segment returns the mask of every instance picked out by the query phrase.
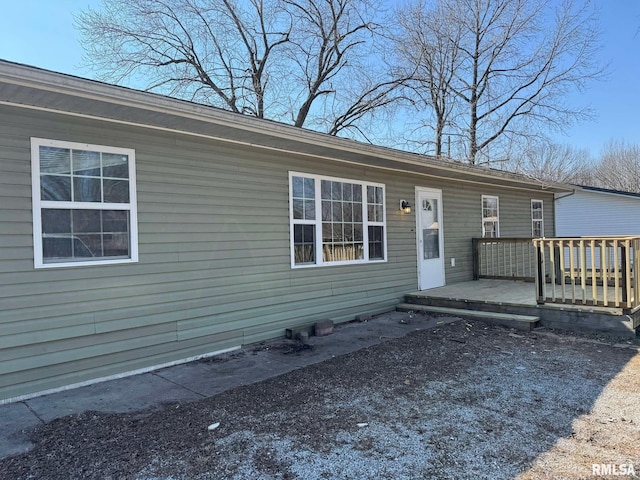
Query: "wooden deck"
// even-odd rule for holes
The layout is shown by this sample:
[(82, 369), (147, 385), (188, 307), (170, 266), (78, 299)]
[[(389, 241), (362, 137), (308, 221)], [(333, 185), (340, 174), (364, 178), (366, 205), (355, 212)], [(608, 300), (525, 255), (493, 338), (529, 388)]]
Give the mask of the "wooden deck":
[(629, 237), (529, 238), (472, 238), (472, 249), (474, 261), (473, 279), (522, 280), (536, 281), (536, 304), (573, 304), (623, 308), (626, 315), (640, 308), (640, 275), (633, 272), (640, 272), (640, 236)]
[(542, 326), (578, 331), (599, 331), (618, 336), (635, 337), (636, 329), (640, 324), (640, 312), (626, 314), (622, 308), (613, 308), (580, 304), (562, 304), (546, 303), (539, 306), (536, 301), (536, 283), (507, 280), (481, 279), (472, 281), (454, 284), (409, 294), (405, 298), (408, 303), (490, 312), (537, 316)]

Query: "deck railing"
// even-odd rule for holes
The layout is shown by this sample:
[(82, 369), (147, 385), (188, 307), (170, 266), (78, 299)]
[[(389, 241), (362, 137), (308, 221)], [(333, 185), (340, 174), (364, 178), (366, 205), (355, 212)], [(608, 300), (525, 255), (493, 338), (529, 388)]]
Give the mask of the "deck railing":
[(474, 279), (484, 278), (534, 281), (536, 273), (536, 255), (532, 238), (503, 238), (472, 238), (474, 261)]
[(635, 309), (640, 303), (640, 275), (635, 274), (640, 271), (640, 237), (580, 237), (578, 238), (550, 238), (534, 239), (536, 275), (535, 273), (537, 303), (564, 303)]

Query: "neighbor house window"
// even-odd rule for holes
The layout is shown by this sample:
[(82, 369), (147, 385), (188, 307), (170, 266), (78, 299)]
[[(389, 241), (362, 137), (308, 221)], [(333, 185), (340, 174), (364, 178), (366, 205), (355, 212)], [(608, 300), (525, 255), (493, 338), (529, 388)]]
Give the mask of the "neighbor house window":
[(386, 256), (385, 192), (384, 185), (344, 179), (305, 174), (290, 173), (290, 209), (292, 266), (305, 266), (384, 261)]
[(94, 145), (31, 138), (32, 160), (34, 247), (34, 267), (74, 266), (133, 262), (138, 260), (135, 173), (135, 155), (133, 150)]
[(482, 238), (492, 238), (499, 237), (499, 198), (496, 196), (490, 196), (482, 195)]
[(532, 230), (532, 236), (535, 238), (539, 238), (544, 236), (543, 205), (543, 200), (531, 200), (531, 208)]

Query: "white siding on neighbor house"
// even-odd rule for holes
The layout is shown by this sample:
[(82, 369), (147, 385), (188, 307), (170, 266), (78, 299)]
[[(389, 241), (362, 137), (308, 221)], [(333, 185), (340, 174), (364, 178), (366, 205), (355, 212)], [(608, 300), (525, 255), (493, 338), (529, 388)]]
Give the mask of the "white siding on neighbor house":
[(603, 192), (588, 191), (577, 189), (575, 194), (560, 197), (555, 201), (556, 237), (604, 236), (621, 236), (640, 235), (640, 197)]

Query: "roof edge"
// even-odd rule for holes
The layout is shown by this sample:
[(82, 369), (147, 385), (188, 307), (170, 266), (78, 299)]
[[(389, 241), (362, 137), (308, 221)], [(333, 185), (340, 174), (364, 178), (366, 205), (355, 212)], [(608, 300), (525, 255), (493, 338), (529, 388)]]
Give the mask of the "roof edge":
[(332, 149), (398, 162), (410, 167), (429, 166), (445, 172), (461, 172), (476, 177), (487, 179), (496, 178), (522, 185), (522, 188), (556, 192), (572, 191), (572, 187), (563, 184), (543, 183), (520, 174), (462, 163), (377, 145), (368, 144), (274, 121), (247, 116), (218, 108), (167, 96), (103, 82), (23, 64), (0, 59), (0, 81), (85, 98), (188, 118), (205, 122), (281, 138), (311, 145), (327, 146), (328, 140)]
[(636, 192), (631, 192), (620, 190), (589, 186), (585, 185), (579, 185), (575, 184), (574, 186), (584, 191), (592, 193), (599, 193), (613, 195), (625, 196), (629, 197), (640, 198), (640, 193)]

